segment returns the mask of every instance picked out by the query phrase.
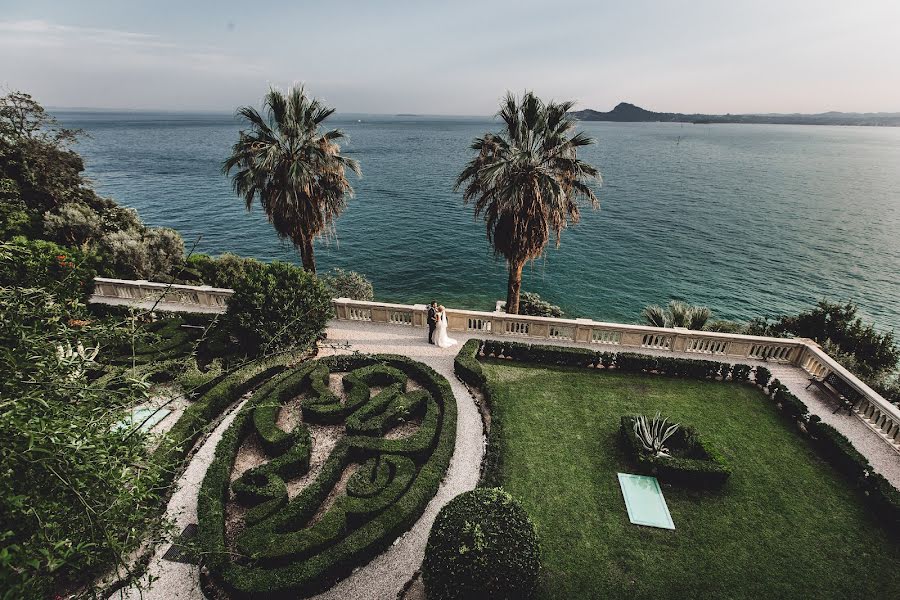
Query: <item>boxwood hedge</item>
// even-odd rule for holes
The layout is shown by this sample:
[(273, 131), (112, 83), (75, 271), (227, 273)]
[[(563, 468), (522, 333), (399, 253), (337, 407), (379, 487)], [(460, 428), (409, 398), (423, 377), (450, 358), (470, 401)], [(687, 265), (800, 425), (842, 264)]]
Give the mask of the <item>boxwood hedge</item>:
[[(212, 579), (232, 596), (244, 598), (291, 598), (318, 593), (385, 549), (417, 520), (438, 489), (453, 452), (456, 433), (456, 404), (448, 382), (431, 368), (404, 357), (392, 355), (347, 355), (320, 359), (288, 372), (261, 387), (239, 413), (220, 441), (198, 496), (199, 542)], [(338, 441), (315, 480), (288, 501), (284, 479), (308, 468), (307, 423), (339, 423), (339, 418), (346, 419), (347, 435)], [(258, 435), (272, 460), (231, 483), (232, 466), (242, 443), (251, 435)], [(275, 430), (274, 421), (283, 402), (302, 393), (303, 422), (286, 438)], [(225, 518), (230, 488), (249, 509), (243, 530), (236, 534), (234, 547), (226, 542)], [(422, 419), (417, 431), (406, 438), (388, 439), (380, 435), (393, 424), (414, 416)], [(346, 493), (338, 496), (324, 514), (312, 519), (352, 463), (359, 466), (346, 482)], [(326, 385), (332, 373), (345, 371), (346, 404), (341, 404)], [(408, 378), (412, 378), (422, 389), (404, 393)], [(376, 394), (370, 394), (371, 385), (383, 388)], [(284, 459), (296, 449), (293, 460)]]
[(727, 481), (732, 471), (725, 458), (709, 441), (704, 439), (694, 428), (682, 425), (669, 439), (667, 446), (680, 450), (680, 454), (666, 457), (651, 456), (644, 451), (633, 428), (638, 416), (622, 416), (620, 424), (620, 433), (629, 457), (648, 473), (655, 475), (662, 481), (696, 487), (719, 487)]

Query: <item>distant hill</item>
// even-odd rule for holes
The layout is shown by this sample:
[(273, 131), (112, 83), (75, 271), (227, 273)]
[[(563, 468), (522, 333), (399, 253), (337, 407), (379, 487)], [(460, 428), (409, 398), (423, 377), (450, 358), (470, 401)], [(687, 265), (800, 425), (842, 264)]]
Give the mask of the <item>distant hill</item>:
[(666, 122), (711, 123), (834, 125), (877, 126), (900, 126), (900, 113), (846, 113), (834, 111), (816, 114), (730, 114), (722, 115), (671, 113), (650, 111), (626, 102), (621, 102), (612, 111), (604, 112), (588, 109), (569, 113), (577, 119), (587, 121), (636, 122)]

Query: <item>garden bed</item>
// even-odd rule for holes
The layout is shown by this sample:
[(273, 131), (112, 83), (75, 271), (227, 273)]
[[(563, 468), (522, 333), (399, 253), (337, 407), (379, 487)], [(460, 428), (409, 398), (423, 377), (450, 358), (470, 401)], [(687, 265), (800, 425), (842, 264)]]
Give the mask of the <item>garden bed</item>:
[(647, 453), (643, 448), (634, 430), (637, 416), (630, 415), (621, 417), (620, 426), (620, 434), (629, 457), (642, 471), (655, 476), (663, 482), (688, 486), (713, 488), (721, 487), (732, 473), (724, 457), (713, 444), (699, 434), (693, 427), (681, 425), (665, 443), (672, 453), (668, 456), (654, 456)]

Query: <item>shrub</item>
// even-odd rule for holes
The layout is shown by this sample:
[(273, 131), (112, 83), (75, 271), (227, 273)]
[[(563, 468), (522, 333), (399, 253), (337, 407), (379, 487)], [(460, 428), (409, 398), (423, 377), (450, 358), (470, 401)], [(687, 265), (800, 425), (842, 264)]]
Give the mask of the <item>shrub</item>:
[(247, 278), (237, 283), (233, 296), (229, 300), (225, 321), (248, 353), (255, 355), (261, 352), (271, 352), (292, 347), (302, 347), (312, 344), (323, 331), (332, 313), (331, 299), (327, 289), (315, 276), (287, 263), (277, 261), (263, 266), (260, 270), (249, 273)]
[(29, 213), (23, 201), (19, 198), (16, 184), (13, 180), (3, 178), (0, 174), (0, 240), (7, 240), (20, 235), (28, 237), (33, 233), (36, 217)]
[(84, 301), (93, 289), (94, 258), (79, 251), (60, 246), (54, 243), (41, 240), (28, 240), (22, 237), (17, 237), (9, 242), (0, 242), (0, 286), (44, 288), (51, 292), (57, 299), (71, 307)]
[(739, 382), (745, 382), (749, 380), (749, 376), (751, 371), (751, 366), (744, 364), (734, 364), (731, 369), (731, 374), (732, 380)]
[(472, 338), (465, 343), (457, 354), (454, 360), (454, 373), (465, 383), (476, 388), (482, 388), (485, 382), (485, 378), (483, 372), (480, 361), (476, 358), (482, 345), (482, 341), (476, 338)]
[[(303, 365), (269, 381), (256, 391), (223, 435), (198, 493), (199, 541), (212, 576), (234, 597), (303, 597), (322, 591), (354, 568), (378, 555), (419, 518), (437, 491), (453, 453), (456, 436), (456, 404), (449, 383), (431, 368), (404, 357), (389, 355), (364, 356), (359, 354), (330, 357)], [(278, 406), (301, 391), (310, 390), (334, 371), (350, 371), (360, 381), (380, 382), (412, 376), (423, 388), (411, 394), (417, 397), (428, 394), (427, 406), (417, 433), (399, 440), (352, 434), (340, 439), (316, 478), (300, 494), (288, 502), (283, 477), (307, 469), (309, 446), (303, 422), (290, 433), (281, 432), (275, 424)], [(255, 557), (254, 562), (234, 561), (225, 539), (225, 514), (232, 467), (241, 444), (251, 432), (262, 436), (264, 446), (274, 454), (273, 459), (247, 477), (236, 480), (234, 490), (249, 506), (245, 528), (235, 540), (238, 552)], [(347, 483), (346, 491), (314, 525), (307, 525), (351, 462), (361, 465)], [(308, 418), (304, 411), (304, 422), (322, 422)]]
[(99, 242), (100, 252), (103, 256), (104, 274), (116, 277), (156, 280), (175, 274), (175, 269), (184, 262), (184, 245), (181, 237), (176, 230), (165, 228), (147, 228), (141, 229), (118, 230), (105, 235)]
[(630, 458), (646, 471), (667, 482), (696, 487), (719, 487), (726, 481), (732, 472), (723, 455), (710, 443), (701, 437), (693, 427), (682, 426), (670, 435), (668, 445), (671, 450), (671, 455), (656, 455), (646, 452), (644, 445), (635, 431), (635, 425), (638, 421), (638, 416), (622, 416), (620, 423), (620, 433)]
[(242, 257), (231, 253), (225, 253), (216, 258), (201, 254), (192, 255), (186, 259), (182, 275), (197, 282), (216, 287), (233, 289), (243, 284), (248, 278), (257, 277), (260, 272), (265, 269), (265, 264), (255, 259)]
[(616, 369), (625, 372), (632, 373), (649, 372), (655, 369), (657, 365), (657, 357), (635, 353), (622, 352), (617, 354), (615, 362)]
[(540, 565), (539, 547), (535, 528), (524, 508), (511, 496), (500, 488), (480, 488), (459, 495), (444, 506), (435, 520), (427, 543), (423, 565), (423, 579), (428, 600), (475, 599), (525, 599), (533, 596), (538, 580)]
[(809, 412), (808, 407), (798, 398), (793, 394), (787, 391), (781, 395), (780, 401), (782, 409), (787, 416), (794, 420), (803, 420), (808, 416)]
[(130, 435), (114, 427), (128, 407), (145, 400), (144, 391), (131, 386), (113, 395), (86, 376), (105, 358), (104, 348), (122, 335), (122, 331), (99, 321), (86, 326), (68, 327), (70, 314), (84, 307), (65, 306), (45, 288), (0, 288), (0, 464), (0, 598), (49, 598), (75, 583), (89, 585), (83, 596), (91, 596), (90, 582), (97, 573), (121, 563), (139, 544), (148, 527), (153, 524), (152, 513), (159, 504), (158, 489), (165, 470), (155, 461), (147, 460), (146, 439), (141, 431)]
[(339, 268), (335, 268), (329, 273), (321, 277), (329, 292), (332, 298), (349, 298), (354, 300), (367, 301), (372, 301), (374, 298), (374, 290), (370, 281), (362, 274), (352, 271), (348, 271)]
[(829, 425), (818, 421), (810, 432), (822, 456), (840, 472), (852, 480), (858, 481), (871, 472), (871, 467), (867, 459), (857, 451), (848, 438)]
[(564, 313), (560, 307), (542, 299), (537, 293), (527, 292), (520, 293), (519, 315), (524, 315), (559, 318), (563, 317)]
[(895, 532), (900, 532), (900, 492), (885, 478), (879, 474), (871, 474), (865, 482), (871, 504), (879, 521), (884, 524)]
[(766, 368), (758, 365), (755, 369), (755, 383), (762, 388), (766, 387), (771, 378), (771, 374), (770, 370)]
[(493, 398), (494, 392), (492, 387), (485, 377), (478, 355), (482, 345), (488, 343), (474, 338), (466, 342), (455, 357), (454, 364), (454, 373), (466, 384), (481, 391), (487, 408), (490, 413), (490, 421), (487, 433), (487, 441), (479, 485), (485, 487), (499, 486), (502, 477), (503, 463), (503, 422), (498, 412), (493, 410)]

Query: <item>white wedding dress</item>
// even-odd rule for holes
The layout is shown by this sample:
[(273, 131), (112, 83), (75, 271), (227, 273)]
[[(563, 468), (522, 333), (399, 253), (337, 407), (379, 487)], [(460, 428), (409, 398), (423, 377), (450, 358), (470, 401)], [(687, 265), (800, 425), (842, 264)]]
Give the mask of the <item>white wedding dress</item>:
[(446, 314), (445, 312), (441, 312), (438, 316), (434, 338), (434, 343), (441, 348), (447, 348), (457, 344), (457, 340), (448, 337), (447, 332), (448, 324)]

